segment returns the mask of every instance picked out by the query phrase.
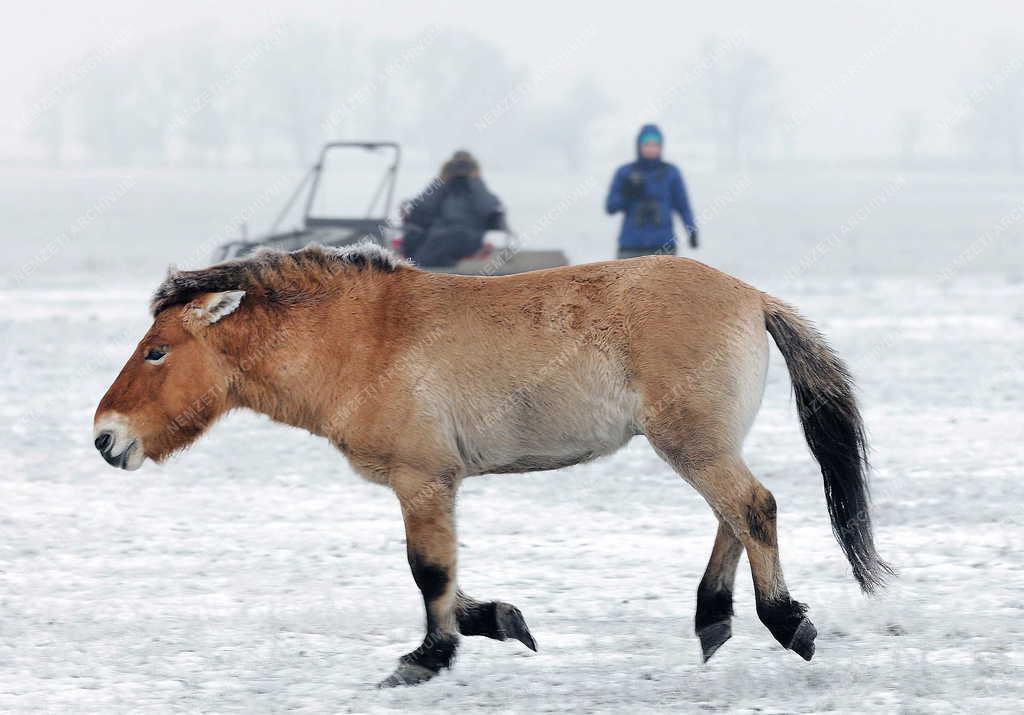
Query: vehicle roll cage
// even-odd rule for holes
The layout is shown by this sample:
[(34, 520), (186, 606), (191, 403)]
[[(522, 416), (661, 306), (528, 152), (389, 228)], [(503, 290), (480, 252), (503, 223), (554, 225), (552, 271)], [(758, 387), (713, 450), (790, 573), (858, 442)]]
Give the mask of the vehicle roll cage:
[[(393, 201), (401, 158), (401, 149), (399, 143), (388, 141), (368, 141), (358, 142), (340, 141), (325, 144), (320, 153), (318, 160), (305, 175), (290, 197), (270, 228), (269, 233), (274, 234), (302, 194), (307, 184), (310, 186), (306, 199), (303, 215), (303, 222), (306, 227), (331, 227), (360, 229), (367, 223), (377, 224), (387, 221)], [(393, 159), (381, 178), (372, 196), (364, 217), (358, 218), (313, 216), (312, 211), (319, 187), (324, 163), (331, 149), (360, 148), (370, 151), (389, 150), (393, 152)], [(381, 204), (379, 213), (375, 215), (373, 211), (378, 204)]]

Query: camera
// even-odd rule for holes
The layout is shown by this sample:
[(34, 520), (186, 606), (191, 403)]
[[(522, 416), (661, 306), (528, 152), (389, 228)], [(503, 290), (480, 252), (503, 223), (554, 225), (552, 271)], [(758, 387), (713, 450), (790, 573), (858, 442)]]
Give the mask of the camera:
[(648, 225), (652, 226), (661, 224), (660, 208), (655, 200), (651, 199), (644, 199), (638, 203), (635, 215), (637, 223), (641, 225)]
[(630, 199), (639, 199), (646, 196), (646, 188), (643, 173), (639, 171), (631, 171), (626, 175), (623, 190), (624, 195)]

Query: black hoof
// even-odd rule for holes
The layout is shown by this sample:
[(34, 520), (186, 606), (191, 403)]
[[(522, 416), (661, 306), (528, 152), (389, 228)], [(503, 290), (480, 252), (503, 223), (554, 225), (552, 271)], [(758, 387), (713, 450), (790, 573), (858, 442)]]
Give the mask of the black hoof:
[(703, 660), (706, 663), (724, 643), (732, 637), (731, 626), (731, 621), (721, 621), (701, 628), (697, 632), (701, 645)]
[(434, 678), (442, 669), (451, 667), (458, 645), (458, 636), (450, 633), (434, 631), (428, 633), (423, 642), (417, 649), (401, 657), (397, 668), (390, 676), (378, 684), (379, 689), (418, 684)]
[(427, 681), (438, 675), (438, 671), (431, 670), (423, 666), (412, 663), (402, 662), (394, 672), (389, 677), (382, 681), (376, 686), (380, 689), (416, 685)]
[(793, 651), (802, 657), (805, 661), (810, 661), (815, 651), (815, 646), (814, 642), (817, 632), (815, 626), (805, 617), (799, 624), (787, 648)]
[(509, 603), (495, 603), (495, 620), (498, 638), (503, 641), (512, 638), (517, 640), (536, 653), (537, 647), (535, 641), (531, 634), (519, 609)]

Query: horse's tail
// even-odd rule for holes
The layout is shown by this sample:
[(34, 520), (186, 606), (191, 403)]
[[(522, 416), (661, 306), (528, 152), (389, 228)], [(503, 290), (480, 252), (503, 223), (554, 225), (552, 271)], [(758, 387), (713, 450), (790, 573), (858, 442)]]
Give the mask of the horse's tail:
[(827, 343), (821, 333), (792, 307), (766, 294), (764, 306), (766, 327), (785, 359), (790, 376), (800, 419), (808, 446), (819, 464), (823, 475), (826, 500), (834, 534), (844, 551), (863, 590), (869, 593), (884, 585), (886, 577), (894, 574), (893, 569), (878, 556), (874, 545), (869, 509), (870, 498), (867, 480), (868, 463), (865, 430), (855, 397), (853, 381), (845, 364)]

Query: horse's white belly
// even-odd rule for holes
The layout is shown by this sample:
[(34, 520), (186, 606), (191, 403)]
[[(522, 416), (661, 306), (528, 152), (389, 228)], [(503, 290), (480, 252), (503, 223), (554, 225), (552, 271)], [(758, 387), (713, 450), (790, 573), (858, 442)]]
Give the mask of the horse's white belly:
[(486, 409), (464, 417), (457, 422), (459, 450), (470, 474), (494, 472), (518, 472), (560, 468), (609, 454), (617, 450), (638, 432), (639, 394), (628, 388), (620, 370), (568, 370), (550, 381), (543, 381), (488, 404)]

